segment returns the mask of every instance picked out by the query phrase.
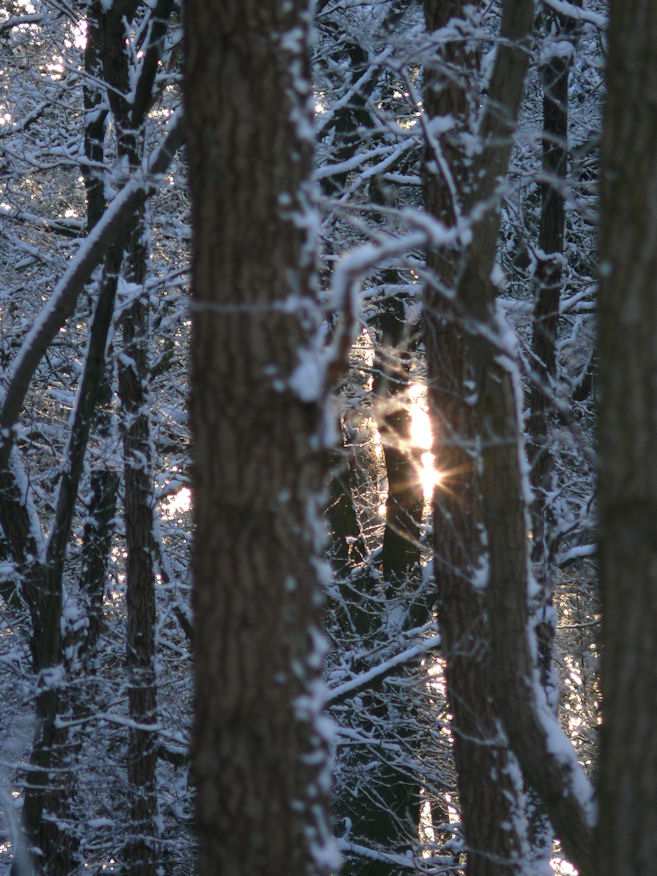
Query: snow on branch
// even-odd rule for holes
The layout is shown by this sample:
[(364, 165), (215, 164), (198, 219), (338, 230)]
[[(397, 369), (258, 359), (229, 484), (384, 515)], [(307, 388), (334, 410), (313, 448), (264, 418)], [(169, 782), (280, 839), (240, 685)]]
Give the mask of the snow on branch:
[(597, 553), (597, 544), (587, 544), (575, 546), (565, 551), (557, 556), (556, 561), (559, 568), (563, 568), (580, 559), (585, 559), (595, 557)]
[(327, 691), (325, 699), (325, 705), (334, 705), (357, 691), (367, 687), (372, 681), (385, 677), (398, 667), (409, 663), (431, 651), (440, 647), (441, 641), (441, 636), (434, 636), (406, 649), (393, 657), (362, 673), (348, 681)]
[(608, 22), (607, 17), (594, 11), (582, 8), (566, 0), (543, 0), (543, 3), (554, 11), (562, 15), (575, 20), (585, 22), (593, 25), (601, 30), (606, 31)]
[(325, 344), (324, 336), (320, 333), (313, 338), (310, 345), (300, 350), (298, 364), (288, 380), (290, 388), (306, 403), (324, 401), (347, 366), (348, 355), (359, 325), (361, 298), (361, 280), (369, 273), (389, 260), (401, 257), (420, 247), (429, 246), (435, 247), (451, 245), (462, 238), (466, 230), (459, 226), (448, 228), (438, 220), (416, 210), (406, 209), (400, 215), (412, 229), (400, 237), (386, 236), (374, 243), (364, 244), (349, 251), (340, 259), (334, 271), (328, 297), (328, 306), (339, 314), (341, 322), (330, 345)]
[(184, 129), (183, 114), (180, 110), (174, 117), (164, 141), (151, 155), (139, 172), (135, 173), (109, 204), (106, 211), (84, 241), (55, 288), (49, 301), (23, 342), (9, 373), (7, 391), (0, 407), (0, 465), (5, 468), (13, 440), (12, 428), (18, 419), (30, 382), (43, 356), (57, 333), (74, 311), (78, 297), (93, 272), (125, 225), (127, 220), (149, 195), (157, 189), (158, 177), (166, 171), (183, 140)]
[(0, 37), (13, 28), (28, 25), (33, 25), (40, 24), (43, 19), (42, 14), (32, 13), (31, 14), (19, 15), (13, 15), (0, 25)]

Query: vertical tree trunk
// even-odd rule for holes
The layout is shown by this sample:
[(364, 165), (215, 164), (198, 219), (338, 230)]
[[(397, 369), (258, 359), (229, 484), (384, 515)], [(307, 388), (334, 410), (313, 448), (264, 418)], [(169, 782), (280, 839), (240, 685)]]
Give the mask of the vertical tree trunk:
[(657, 668), (654, 651), (657, 634), (657, 468), (657, 395), (654, 378), (657, 373), (656, 218), (657, 172), (657, 6), (648, 0), (628, 4), (612, 0), (609, 27), (608, 94), (603, 141), (603, 176), (600, 239), (601, 275), (600, 302), (600, 536), (603, 613), (603, 653), (602, 670), (603, 716), (599, 784), (600, 823), (596, 841), (596, 873), (600, 876), (647, 876), (654, 873), (657, 859), (657, 738), (654, 715)]
[(547, 54), (541, 72), (543, 91), (543, 110), (542, 167), (545, 178), (541, 184), (542, 199), (538, 245), (539, 249), (532, 326), (532, 369), (537, 379), (530, 388), (527, 427), (531, 483), (534, 499), (531, 509), (532, 539), (531, 556), (534, 574), (540, 591), (540, 602), (536, 624), (541, 682), (554, 693), (554, 681), (551, 676), (551, 654), (554, 625), (552, 593), (556, 571), (554, 560), (554, 511), (548, 499), (554, 489), (554, 461), (549, 439), (553, 411), (548, 393), (556, 391), (558, 325), (564, 254), (565, 222), (565, 197), (564, 188), (567, 172), (568, 137), (568, 92), (572, 45), (567, 38), (572, 37), (573, 20), (545, 9), (545, 37)]
[[(363, 636), (359, 644), (376, 652), (377, 644), (384, 644), (405, 628), (424, 623), (431, 612), (418, 595), (420, 583), (420, 527), (423, 509), (423, 490), (419, 480), (417, 461), (410, 446), (411, 417), (406, 396), (409, 386), (410, 357), (404, 322), (404, 301), (399, 297), (391, 297), (383, 305), (383, 310), (376, 320), (379, 336), (374, 358), (373, 394), (376, 398), (378, 427), (383, 449), (388, 489), (381, 555), (382, 581), (370, 588), (362, 587), (364, 618), (375, 606), (364, 604), (369, 594), (378, 597), (378, 606), (361, 629)], [(400, 670), (392, 684), (373, 683), (360, 697), (360, 705), (351, 720), (351, 726), (360, 733), (364, 744), (352, 747), (350, 768), (356, 781), (349, 801), (350, 839), (375, 853), (372, 857), (355, 854), (344, 867), (345, 876), (388, 876), (392, 868), (384, 853), (397, 855), (412, 854), (416, 850), (419, 834), (421, 781), (414, 766), (418, 760), (419, 737), (411, 671)], [(389, 270), (383, 275), (388, 282), (398, 281), (397, 271)]]
[[(121, 320), (123, 340), (119, 368), (119, 395), (122, 407), (124, 456), (124, 497), (127, 552), (126, 592), (127, 608), (126, 662), (128, 671), (128, 689), (130, 725), (127, 752), (127, 767), (130, 796), (130, 832), (125, 851), (126, 872), (138, 876), (153, 876), (158, 868), (155, 848), (157, 803), (155, 770), (157, 760), (155, 650), (155, 575), (153, 549), (153, 489), (148, 388), (149, 312), (147, 293), (142, 292), (126, 310)], [(133, 230), (129, 247), (126, 280), (141, 286), (145, 278), (147, 250), (143, 244), (144, 224), (141, 216)]]
[[(539, 676), (551, 706), (557, 714), (559, 705), (558, 682), (552, 666), (552, 647), (556, 624), (553, 595), (557, 571), (555, 561), (555, 514), (551, 497), (556, 491), (556, 473), (551, 439), (554, 415), (550, 394), (557, 391), (557, 349), (566, 224), (565, 199), (568, 147), (568, 94), (572, 44), (573, 20), (545, 7), (538, 15), (543, 27), (543, 65), (540, 71), (543, 90), (543, 111), (541, 208), (538, 245), (538, 264), (536, 270), (531, 345), (533, 381), (528, 392), (527, 445), (533, 501), (530, 508), (532, 537), (531, 550), (532, 571), (539, 590), (533, 601), (533, 624), (537, 642)], [(534, 794), (530, 791), (530, 827), (532, 844), (538, 853), (542, 846), (546, 861), (551, 859), (553, 840), (552, 829)]]
[(309, 22), (305, 0), (191, 0), (186, 5), (187, 58), (186, 97), (194, 230), (192, 431), (194, 437), (196, 540), (194, 567), (196, 714), (193, 749), (202, 876), (283, 876), (317, 873), (337, 866), (327, 834), (325, 765), (322, 738), (316, 722), (321, 654), (318, 650), (320, 613), (314, 531), (322, 505), (318, 496), (326, 466), (317, 431), (321, 421), (317, 390), (323, 374), (309, 349), (299, 358), (317, 325), (311, 284), (314, 252), (307, 184), (310, 175), (312, 98), (306, 57)]
[[(100, 628), (107, 567), (114, 527), (113, 523), (119, 484), (118, 473), (106, 463), (92, 470), (90, 474), (91, 498), (87, 511), (82, 548), (80, 586), (89, 622), (82, 647), (86, 669), (90, 668), (88, 659), (94, 651)], [(100, 0), (91, 0), (86, 11), (87, 34), (84, 60), (87, 77), (83, 87), (85, 114), (84, 149), (86, 158), (81, 167), (84, 180), (87, 206), (87, 227), (90, 231), (100, 218), (106, 206), (103, 173), (105, 128), (108, 111), (103, 105), (103, 95), (98, 80), (102, 80), (102, 33), (103, 13)], [(111, 426), (110, 408), (112, 395), (112, 380), (105, 363), (100, 382), (98, 404), (94, 424), (102, 441), (106, 442), (110, 438)], [(113, 303), (123, 254), (123, 241), (117, 241), (106, 258), (99, 296)]]
[[(430, 402), (436, 445), (436, 466), (444, 475), (434, 494), (434, 562), (440, 627), (446, 661), (447, 694), (453, 716), (452, 731), (463, 830), (466, 846), (468, 876), (494, 876), (524, 873), (526, 839), (523, 828), (522, 789), (494, 703), (489, 628), (484, 597), (486, 552), (478, 457), (478, 422), (473, 399), (474, 375), (459, 306), (448, 303), (439, 290), (454, 288), (457, 275), (457, 253), (429, 251), (426, 259), (435, 279), (426, 289), (424, 313)], [(452, 116), (456, 123), (446, 138), (427, 142), (425, 173), (426, 210), (447, 224), (455, 223), (464, 202), (476, 203), (477, 187), (468, 192), (465, 152), (460, 139), (472, 124), (473, 80), (478, 59), (467, 51), (465, 42), (448, 43), (435, 68), (427, 73), (425, 105), (429, 119)], [(464, 16), (464, 4), (457, 0), (447, 3), (425, 0), (426, 28), (436, 30), (452, 18)], [(487, 287), (478, 294), (488, 295)]]
[[(381, 410), (378, 415), (379, 433), (383, 447), (388, 488), (386, 504), (386, 516), (381, 559), (386, 592), (389, 597), (397, 595), (406, 578), (419, 563), (420, 555), (419, 541), (423, 507), (423, 490), (419, 478), (417, 460), (411, 447), (411, 417), (404, 395), (409, 390), (410, 353), (407, 348), (409, 339), (404, 337), (405, 331), (404, 302), (401, 297), (392, 297), (383, 304), (383, 311), (377, 319), (380, 336), (375, 353), (373, 391)], [(385, 277), (388, 282), (398, 280), (397, 271), (387, 271)]]
[[(552, 711), (546, 705), (545, 692), (538, 682), (528, 611), (528, 517), (522, 479), (523, 453), (518, 393), (513, 359), (515, 352), (500, 332), (491, 277), (495, 260), (499, 227), (499, 209), (488, 209), (472, 226), (472, 237), (457, 289), (457, 299), (467, 317), (469, 351), (478, 423), (478, 441), (481, 447), (481, 492), (487, 541), (486, 608), (490, 619), (492, 676), (496, 711), (528, 785), (537, 791), (567, 855), (586, 875), (591, 871), (593, 812), (590, 787)], [(504, 0), (500, 37), (480, 128), (483, 148), (474, 162), (473, 175), (479, 182), (471, 193), (485, 204), (496, 197), (500, 179), (508, 166), (528, 61), (527, 40), (534, 13), (532, 0)], [(529, 859), (522, 870), (532, 865)]]
[[(158, 867), (156, 766), (157, 760), (157, 708), (155, 662), (155, 568), (153, 530), (153, 489), (148, 381), (149, 377), (148, 358), (150, 340), (148, 295), (143, 288), (147, 267), (148, 247), (142, 210), (135, 215), (129, 228), (124, 269), (132, 298), (124, 307), (121, 323), (123, 347), (118, 369), (119, 395), (121, 404), (124, 455), (125, 525), (127, 549), (126, 591), (127, 615), (126, 660), (128, 675), (128, 705), (131, 722), (128, 735), (127, 767), (131, 826), (124, 850), (124, 871), (139, 876), (154, 876)], [(133, 170), (139, 167), (144, 153), (144, 126), (152, 95), (153, 85), (172, 4), (171, 0), (160, 0), (153, 6), (143, 47), (143, 58), (135, 81), (131, 82), (125, 44), (127, 28), (139, 5), (133, 0), (126, 0), (109, 6), (103, 18), (103, 66), (105, 77), (110, 86), (108, 97), (117, 125), (118, 152)], [(132, 86), (131, 101), (125, 98)]]
[(105, 128), (108, 111), (103, 105), (103, 93), (100, 84), (102, 80), (102, 7), (101, 0), (90, 0), (86, 9), (86, 27), (87, 27), (84, 63), (86, 77), (83, 86), (83, 98), (85, 113), (84, 144), (85, 160), (80, 164), (84, 181), (87, 207), (87, 231), (91, 230), (103, 213), (106, 205), (103, 167)]

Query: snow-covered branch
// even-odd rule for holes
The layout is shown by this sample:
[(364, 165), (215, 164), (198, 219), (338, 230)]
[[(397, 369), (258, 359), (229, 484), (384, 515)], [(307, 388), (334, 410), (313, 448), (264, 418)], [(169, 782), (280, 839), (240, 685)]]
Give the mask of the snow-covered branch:
[(406, 649), (393, 657), (388, 659), (342, 684), (328, 690), (325, 701), (325, 705), (334, 705), (356, 692), (369, 686), (372, 681), (381, 679), (399, 667), (407, 664), (428, 653), (440, 647), (441, 641), (441, 636), (434, 636)]
[(109, 205), (101, 220), (96, 224), (81, 246), (54, 290), (51, 298), (25, 339), (10, 370), (7, 390), (0, 409), (0, 432), (2, 436), (0, 447), (0, 464), (5, 466), (13, 440), (12, 428), (18, 419), (31, 379), (43, 356), (56, 334), (73, 312), (79, 295), (93, 272), (125, 225), (127, 220), (149, 195), (157, 189), (159, 176), (166, 171), (183, 139), (183, 116), (180, 110), (173, 119), (168, 133), (160, 147), (155, 150), (142, 170), (130, 179)]
[(554, 11), (569, 18), (591, 24), (603, 31), (606, 31), (608, 22), (607, 17), (591, 10), (583, 8), (565, 0), (542, 0), (543, 3)]

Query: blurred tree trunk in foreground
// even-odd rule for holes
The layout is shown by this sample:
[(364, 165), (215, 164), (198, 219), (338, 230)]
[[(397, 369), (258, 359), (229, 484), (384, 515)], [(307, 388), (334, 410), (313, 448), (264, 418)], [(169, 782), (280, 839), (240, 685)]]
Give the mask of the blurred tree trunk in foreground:
[(603, 610), (603, 715), (599, 786), (600, 822), (596, 845), (596, 873), (600, 876), (646, 876), (657, 871), (657, 735), (655, 727), (657, 612), (657, 470), (654, 463), (657, 456), (657, 297), (654, 290), (657, 271), (657, 153), (654, 146), (657, 133), (657, 6), (650, 0), (640, 0), (630, 5), (612, 0), (609, 29), (608, 96), (603, 143), (603, 177), (600, 240), (601, 275), (600, 304), (601, 421), (600, 428), (600, 533)]
[(308, 188), (312, 156), (311, 95), (305, 51), (309, 21), (305, 2), (194, 0), (186, 5), (187, 53), (186, 92), (194, 235), (193, 268), (193, 363), (192, 428), (194, 439), (196, 518), (195, 580), (196, 718), (193, 748), (201, 874), (283, 876), (317, 873), (333, 866), (325, 805), (328, 785), (323, 741), (316, 720), (322, 699), (317, 695), (322, 657), (316, 527), (322, 507), (318, 494), (327, 468), (320, 438), (322, 392), (313, 389), (323, 376), (309, 351), (305, 369), (297, 370), (300, 354), (316, 326), (313, 290), (314, 249)]

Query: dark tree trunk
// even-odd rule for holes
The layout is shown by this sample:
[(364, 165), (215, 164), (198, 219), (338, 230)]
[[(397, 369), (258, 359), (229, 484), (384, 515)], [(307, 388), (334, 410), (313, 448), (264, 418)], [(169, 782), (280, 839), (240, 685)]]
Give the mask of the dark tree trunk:
[(539, 235), (539, 259), (537, 267), (532, 330), (532, 367), (535, 377), (529, 392), (529, 415), (527, 421), (527, 449), (530, 465), (530, 477), (534, 500), (531, 508), (532, 540), (531, 556), (534, 574), (540, 591), (540, 603), (537, 608), (536, 624), (541, 680), (556, 707), (556, 699), (551, 671), (551, 656), (554, 625), (552, 594), (556, 569), (554, 560), (555, 540), (555, 520), (549, 497), (554, 489), (554, 460), (549, 438), (554, 415), (550, 394), (556, 392), (558, 329), (566, 221), (564, 187), (567, 174), (568, 132), (568, 90), (571, 61), (568, 38), (573, 39), (573, 20), (546, 9), (544, 28), (548, 57), (541, 71), (543, 90), (543, 107), (542, 170), (545, 178), (541, 184), (541, 209)]
[[(115, 470), (104, 465), (92, 469), (90, 475), (91, 497), (87, 511), (82, 548), (80, 588), (89, 622), (81, 648), (84, 653), (85, 668), (90, 669), (89, 659), (94, 652), (100, 629), (107, 568), (111, 546), (119, 477)], [(87, 35), (84, 61), (87, 78), (83, 87), (85, 114), (85, 133), (84, 138), (85, 158), (82, 167), (87, 205), (87, 226), (89, 230), (98, 222), (106, 207), (103, 174), (105, 130), (107, 111), (102, 109), (103, 94), (95, 80), (101, 79), (103, 70), (102, 43), (103, 12), (100, 0), (92, 0), (86, 9)], [(94, 425), (102, 441), (107, 441), (111, 431), (111, 416), (112, 380), (105, 361), (100, 379), (98, 405)], [(123, 244), (119, 240), (106, 257), (99, 296), (113, 305), (123, 253)]]
[[(122, 318), (122, 355), (119, 361), (119, 395), (122, 405), (124, 460), (125, 525), (127, 549), (126, 595), (127, 605), (126, 661), (128, 672), (129, 713), (132, 723), (128, 733), (127, 766), (130, 799), (130, 832), (125, 851), (125, 873), (152, 876), (157, 870), (156, 837), (157, 798), (155, 770), (157, 759), (155, 652), (155, 575), (153, 549), (153, 490), (148, 386), (149, 312), (147, 293), (141, 293), (128, 308)], [(129, 248), (126, 275), (128, 282), (142, 285), (145, 277), (147, 252), (142, 243), (144, 228), (140, 220), (133, 230)]]
[[(411, 416), (406, 395), (409, 388), (410, 360), (410, 333), (406, 324), (404, 299), (394, 296), (385, 301), (382, 312), (376, 320), (379, 333), (377, 348), (375, 352), (373, 390), (379, 410), (377, 417), (379, 432), (383, 448), (388, 489), (381, 561), (386, 593), (390, 598), (397, 595), (408, 576), (418, 567), (420, 556), (420, 530), (423, 508), (423, 489), (419, 478), (418, 453), (411, 446)], [(397, 272), (389, 271), (383, 277), (389, 282), (398, 280)]]
[(103, 108), (103, 93), (99, 82), (102, 78), (102, 7), (101, 0), (90, 0), (86, 10), (86, 19), (87, 33), (84, 60), (86, 78), (83, 87), (83, 97), (85, 113), (84, 145), (85, 159), (80, 166), (84, 180), (87, 206), (87, 231), (91, 230), (103, 213), (106, 205), (104, 190), (104, 144), (107, 110)]
[[(538, 794), (566, 853), (584, 874), (591, 871), (593, 813), (590, 787), (545, 698), (531, 644), (528, 609), (528, 519), (522, 483), (522, 438), (512, 358), (514, 354), (498, 336), (494, 290), (490, 281), (495, 259), (499, 226), (499, 209), (490, 209), (473, 224), (472, 237), (457, 289), (457, 299), (467, 317), (469, 330), (467, 338), (476, 400), (484, 523), (487, 536), (487, 581), (485, 605), (490, 619), (491, 665), (496, 712), (527, 782)], [(471, 194), (485, 203), (495, 197), (498, 185), (508, 166), (528, 61), (527, 41), (534, 13), (532, 0), (506, 0), (503, 5), (501, 35), (480, 128), (484, 147), (474, 163), (473, 172), (478, 183)]]
[[(444, 475), (434, 494), (434, 562), (439, 620), (446, 663), (447, 694), (452, 714), (452, 733), (463, 831), (466, 845), (468, 876), (509, 876), (523, 873), (523, 851), (526, 838), (523, 831), (522, 788), (516, 779), (506, 737), (500, 730), (493, 695), (490, 637), (484, 592), (486, 583), (486, 549), (483, 537), (484, 517), (478, 468), (478, 425), (473, 396), (475, 373), (472, 366), (460, 306), (447, 301), (441, 292), (455, 287), (458, 254), (444, 251), (429, 252), (426, 260), (435, 280), (426, 288), (424, 313), (430, 407), (435, 437), (436, 466)], [(463, 42), (447, 44), (435, 68), (426, 73), (425, 106), (429, 118), (451, 115), (458, 124), (439, 144), (427, 143), (425, 178), (426, 210), (447, 224), (453, 224), (463, 203), (476, 201), (477, 187), (469, 192), (465, 159), (459, 137), (470, 125), (477, 57), (468, 53)], [(447, 3), (425, 0), (426, 27), (432, 31), (463, 15), (464, 4), (457, 0)], [(487, 286), (478, 293), (488, 295)]]
[[(554, 420), (554, 408), (551, 397), (557, 390), (557, 348), (566, 223), (565, 203), (568, 145), (568, 94), (574, 21), (544, 7), (539, 14), (547, 58), (540, 72), (543, 90), (543, 114), (541, 208), (538, 247), (538, 264), (536, 270), (531, 345), (533, 380), (528, 394), (527, 445), (533, 501), (530, 508), (532, 537), (530, 556), (538, 593), (533, 602), (533, 625), (537, 641), (539, 677), (547, 695), (550, 707), (558, 714), (558, 683), (552, 667), (552, 647), (556, 625), (553, 596), (557, 571), (555, 562), (556, 522), (552, 497), (556, 490), (556, 472), (551, 438)], [(552, 830), (534, 793), (530, 791), (530, 828), (532, 844), (537, 850), (543, 847), (545, 860), (550, 861), (553, 841)]]
[(655, 691), (657, 687), (657, 564), (654, 557), (657, 538), (657, 395), (655, 384), (657, 369), (657, 297), (654, 290), (657, 262), (655, 202), (657, 187), (657, 5), (644, 0), (630, 4), (612, 0), (609, 27), (608, 97), (603, 140), (603, 174), (600, 240), (601, 276), (600, 301), (600, 536), (603, 613), (602, 711), (603, 715), (599, 783), (600, 824), (596, 840), (596, 873), (600, 876), (648, 876), (655, 873), (657, 857), (657, 737), (655, 730)]
[(193, 752), (200, 848), (199, 874), (229, 876), (301, 876), (337, 867), (330, 851), (325, 803), (327, 789), (323, 744), (315, 719), (319, 702), (311, 694), (319, 679), (318, 627), (321, 619), (313, 528), (321, 509), (319, 492), (327, 465), (317, 432), (321, 421), (318, 395), (298, 379), (299, 355), (315, 328), (312, 290), (313, 250), (305, 221), (311, 165), (310, 89), (306, 56), (308, 13), (304, 0), (210, 0), (191, 0), (185, 6), (187, 41), (186, 103), (194, 229), (192, 418), (196, 531), (194, 591), (196, 706)]
[[(139, 876), (154, 876), (158, 868), (156, 763), (157, 759), (157, 705), (155, 663), (155, 568), (153, 526), (153, 488), (149, 399), (149, 351), (150, 341), (148, 293), (144, 289), (148, 256), (143, 210), (139, 210), (126, 230), (127, 242), (124, 268), (126, 280), (132, 289), (142, 288), (125, 306), (120, 323), (122, 331), (122, 355), (119, 359), (118, 378), (121, 407), (124, 456), (125, 526), (127, 550), (126, 590), (127, 612), (126, 660), (128, 676), (128, 706), (131, 723), (128, 735), (127, 764), (130, 816), (130, 828), (124, 851), (124, 872)], [(123, 98), (129, 89), (128, 60), (124, 46), (124, 30), (137, 9), (136, 0), (113, 3), (103, 17), (103, 70), (109, 84), (108, 97), (117, 124), (118, 150), (131, 169), (139, 168), (144, 156), (144, 127), (172, 4), (171, 0), (159, 0), (153, 7), (143, 51), (143, 58), (131, 103)]]

